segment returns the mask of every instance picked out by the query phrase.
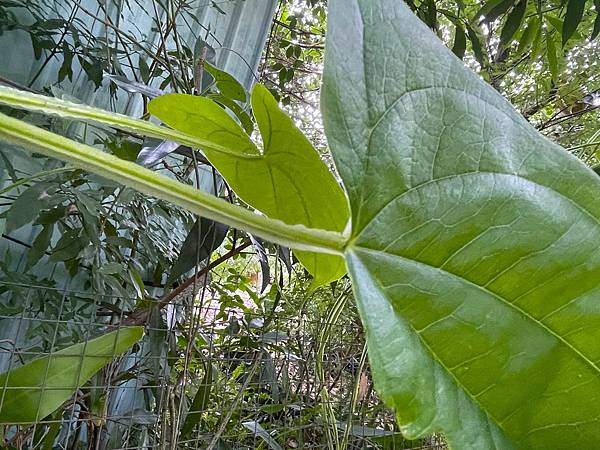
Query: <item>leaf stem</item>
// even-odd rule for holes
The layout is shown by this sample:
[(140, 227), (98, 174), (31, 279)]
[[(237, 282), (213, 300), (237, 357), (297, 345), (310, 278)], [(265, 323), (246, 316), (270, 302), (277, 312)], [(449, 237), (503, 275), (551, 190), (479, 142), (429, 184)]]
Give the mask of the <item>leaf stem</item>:
[[(26, 92), (6, 86), (0, 86), (0, 103), (16, 108), (29, 110), (71, 119), (84, 120), (106, 125), (136, 134), (173, 141), (195, 148), (206, 148), (223, 153), (232, 154), (232, 150), (208, 140), (197, 137), (155, 124), (151, 122), (108, 111), (47, 96)], [(235, 152), (235, 156), (250, 159), (259, 158), (260, 155), (247, 154)]]
[(122, 160), (88, 145), (82, 144), (0, 113), (0, 139), (22, 146), (69, 163), (76, 167), (86, 170), (136, 189), (141, 192), (176, 204), (194, 213), (260, 236), (272, 242), (298, 249), (333, 254), (342, 254), (347, 240), (343, 233), (309, 228), (302, 225), (292, 225), (260, 215), (239, 206), (233, 205), (209, 194), (128, 161)]
[(74, 170), (73, 168), (67, 167), (62, 167), (37, 173), (28, 177), (22, 178), (15, 182), (1, 189), (0, 190), (0, 195), (4, 194), (22, 185), (26, 184), (31, 181), (47, 177), (65, 172)]

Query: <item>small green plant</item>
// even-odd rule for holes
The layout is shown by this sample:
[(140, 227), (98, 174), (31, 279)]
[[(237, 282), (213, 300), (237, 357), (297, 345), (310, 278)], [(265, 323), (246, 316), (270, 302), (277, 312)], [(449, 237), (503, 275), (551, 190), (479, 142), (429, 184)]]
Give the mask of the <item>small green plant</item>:
[(584, 164), (538, 134), (499, 94), (470, 71), (400, 2), (393, 0), (330, 0), (323, 96), (323, 113), (328, 141), (349, 200), (349, 213), (343, 192), (312, 149), (262, 86), (254, 89), (252, 96), (254, 115), (264, 142), (260, 151), (240, 127), (208, 99), (168, 94), (151, 102), (148, 109), (172, 128), (49, 98), (0, 87), (0, 102), (8, 105), (112, 126), (137, 134), (171, 140), (201, 149), (243, 200), (264, 215), (228, 203), (131, 163), (4, 115), (0, 117), (0, 137), (177, 204), (193, 212), (304, 252), (298, 257), (320, 283), (343, 275), (341, 257), (345, 260), (365, 328), (373, 377), (383, 399), (396, 410), (403, 434), (410, 439), (442, 431), (453, 449), (599, 449), (600, 321), (599, 291), (600, 181)]

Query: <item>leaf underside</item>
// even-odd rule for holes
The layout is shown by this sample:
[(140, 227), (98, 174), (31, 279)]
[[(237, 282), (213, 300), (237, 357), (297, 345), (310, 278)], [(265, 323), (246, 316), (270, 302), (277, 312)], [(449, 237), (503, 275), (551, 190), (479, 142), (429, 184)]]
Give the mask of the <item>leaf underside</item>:
[[(396, 409), (402, 431), (409, 439), (443, 431), (453, 449), (600, 449), (600, 288), (597, 283), (600, 275), (600, 180), (594, 173), (560, 147), (540, 136), (500, 95), (470, 71), (400, 2), (393, 0), (331, 0), (322, 104), (327, 136), (351, 203), (353, 230), (346, 257), (368, 339), (370, 360), (376, 385), (384, 400)], [(348, 29), (356, 36), (348, 40)]]

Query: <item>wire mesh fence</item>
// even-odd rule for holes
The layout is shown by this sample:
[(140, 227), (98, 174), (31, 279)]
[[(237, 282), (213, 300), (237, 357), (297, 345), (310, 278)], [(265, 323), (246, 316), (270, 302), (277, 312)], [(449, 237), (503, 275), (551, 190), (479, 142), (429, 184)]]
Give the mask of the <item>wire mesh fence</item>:
[[(75, 389), (56, 411), (38, 418), (37, 423), (7, 424), (2, 426), (3, 445), (19, 449), (139, 449), (154, 448), (225, 449), (268, 448), (272, 449), (369, 448), (403, 449), (416, 448), (441, 449), (434, 438), (417, 442), (404, 440), (395, 427), (392, 412), (383, 406), (375, 394), (358, 325), (353, 320), (313, 319), (307, 315), (270, 315), (248, 308), (223, 307), (209, 285), (186, 292), (160, 311), (152, 300), (142, 306), (147, 312), (143, 337), (125, 353), (116, 356), (111, 351), (95, 355), (95, 359), (108, 358), (101, 371), (86, 381), (81, 373), (87, 354), (74, 352), (66, 370), (50, 378), (47, 365), (40, 385), (28, 387), (29, 392), (63, 390), (73, 377), (82, 378)], [(105, 295), (9, 282), (0, 282), (0, 372), (6, 372), (69, 347), (74, 342), (92, 343), (95, 337), (126, 330), (132, 311), (119, 308), (124, 299)], [(17, 391), (11, 390), (6, 379), (0, 378), (0, 417), (7, 417), (6, 407), (14, 408)], [(34, 378), (37, 369), (33, 367), (26, 376)]]

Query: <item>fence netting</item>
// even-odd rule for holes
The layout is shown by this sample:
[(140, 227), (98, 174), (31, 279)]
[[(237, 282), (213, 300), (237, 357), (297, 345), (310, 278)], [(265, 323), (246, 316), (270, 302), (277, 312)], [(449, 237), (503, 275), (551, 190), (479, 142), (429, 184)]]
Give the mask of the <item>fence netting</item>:
[[(392, 412), (383, 405), (374, 391), (360, 327), (345, 296), (332, 297), (329, 313), (318, 319), (311, 318), (310, 308), (291, 317), (280, 314), (267, 314), (252, 306), (227, 307), (206, 281), (201, 288), (185, 290), (167, 306), (151, 300), (128, 311), (125, 299), (94, 293), (3, 280), (0, 285), (0, 371), (5, 373), (19, 367), (32, 367), (25, 377), (36, 377), (36, 371), (46, 372), (41, 384), (29, 388), (29, 394), (36, 390), (47, 396), (70, 387), (73, 378), (81, 378), (76, 389), (57, 409), (32, 423), (1, 424), (3, 445), (18, 449), (147, 449), (152, 448), (227, 449), (269, 448), (310, 449), (333, 448), (362, 449), (442, 449), (435, 437), (418, 442), (405, 440), (397, 430)], [(66, 369), (49, 377), (49, 365), (32, 366), (30, 362), (43, 360), (76, 342), (92, 344), (97, 337), (129, 329), (133, 324), (143, 326), (143, 337), (122, 354), (113, 357), (111, 344), (92, 358), (102, 362), (102, 369), (84, 382), (88, 353), (78, 350), (61, 356), (70, 363)], [(4, 409), (28, 400), (5, 379), (0, 378), (0, 417), (19, 416), (19, 412), (9, 412)]]

